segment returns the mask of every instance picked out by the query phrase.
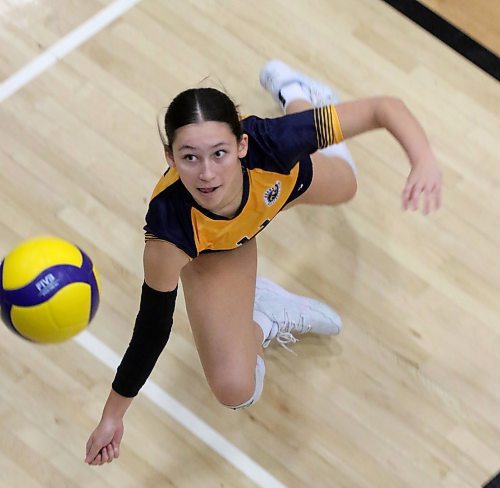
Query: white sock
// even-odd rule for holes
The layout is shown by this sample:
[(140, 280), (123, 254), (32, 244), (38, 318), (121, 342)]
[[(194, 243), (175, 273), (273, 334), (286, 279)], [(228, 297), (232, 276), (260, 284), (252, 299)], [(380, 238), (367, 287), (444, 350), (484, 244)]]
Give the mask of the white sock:
[(351, 154), (345, 142), (343, 142), (338, 144), (332, 145), (318, 151), (318, 152), (323, 154), (327, 156), (334, 156), (339, 157), (347, 161), (351, 167), (353, 171), (354, 175), (357, 175), (357, 169)]
[(277, 326), (276, 322), (272, 321), (268, 316), (263, 313), (259, 311), (253, 310), (253, 320), (259, 325), (262, 330), (263, 334), (263, 345), (267, 346), (270, 340), (276, 335), (277, 331)]
[(283, 109), (285, 110), (289, 103), (298, 100), (303, 100), (311, 103), (309, 96), (302, 86), (297, 82), (293, 82), (283, 87), (280, 91), (280, 99), (283, 105)]

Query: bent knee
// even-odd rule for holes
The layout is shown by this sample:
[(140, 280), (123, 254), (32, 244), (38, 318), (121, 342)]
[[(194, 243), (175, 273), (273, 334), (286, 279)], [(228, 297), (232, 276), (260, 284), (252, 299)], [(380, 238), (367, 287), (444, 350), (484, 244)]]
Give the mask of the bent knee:
[(357, 181), (356, 177), (353, 172), (352, 180), (350, 180), (345, 189), (344, 199), (343, 202), (345, 203), (353, 199), (355, 196), (357, 192)]
[(218, 401), (226, 407), (231, 408), (241, 405), (248, 401), (254, 395), (255, 387), (255, 378), (252, 373), (248, 378), (238, 377), (224, 377), (210, 383), (211, 389)]
[(313, 165), (313, 178), (311, 184), (305, 193), (292, 202), (292, 204), (300, 203), (318, 205), (336, 205), (348, 202), (353, 199), (357, 191), (357, 184), (355, 167), (346, 159), (342, 155), (328, 156), (316, 152), (312, 157)]
[(332, 187), (327, 190), (323, 203), (333, 206), (349, 202), (354, 198), (357, 192), (357, 180), (355, 175), (351, 168), (346, 167), (342, 175)]

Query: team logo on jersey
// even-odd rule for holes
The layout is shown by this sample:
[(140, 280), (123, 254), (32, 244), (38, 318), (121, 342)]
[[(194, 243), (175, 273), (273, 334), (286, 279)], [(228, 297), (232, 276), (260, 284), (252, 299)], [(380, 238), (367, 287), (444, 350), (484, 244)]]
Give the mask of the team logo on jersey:
[(264, 200), (266, 204), (266, 205), (271, 206), (278, 198), (280, 194), (281, 188), (281, 183), (278, 179), (273, 187), (267, 189), (264, 194)]

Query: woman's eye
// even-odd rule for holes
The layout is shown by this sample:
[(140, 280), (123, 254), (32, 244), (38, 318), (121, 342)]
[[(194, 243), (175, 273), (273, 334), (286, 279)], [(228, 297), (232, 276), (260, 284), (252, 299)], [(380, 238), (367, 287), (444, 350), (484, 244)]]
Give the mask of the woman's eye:
[(196, 157), (197, 156), (190, 154), (188, 154), (184, 156), (183, 159), (190, 162), (195, 161)]
[(224, 150), (219, 150), (215, 152), (215, 154), (216, 158), (220, 158), (224, 156), (226, 153), (226, 151)]

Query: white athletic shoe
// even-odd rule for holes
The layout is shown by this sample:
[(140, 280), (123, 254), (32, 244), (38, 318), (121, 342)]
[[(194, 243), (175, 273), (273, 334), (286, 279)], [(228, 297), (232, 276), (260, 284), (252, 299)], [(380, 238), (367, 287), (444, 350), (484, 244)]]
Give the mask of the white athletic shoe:
[(274, 337), (283, 347), (290, 350), (285, 344), (298, 342), (293, 333), (301, 334), (310, 333), (325, 335), (338, 335), (342, 327), (342, 323), (338, 314), (330, 307), (314, 299), (294, 294), (284, 289), (267, 278), (258, 277), (256, 284), (256, 292), (254, 309), (266, 315), (273, 323), (272, 331), (262, 345), (266, 348)]
[(300, 84), (309, 97), (310, 101), (314, 107), (319, 107), (331, 104), (335, 104), (339, 102), (338, 98), (330, 87), (318, 81), (311, 78), (300, 72), (295, 70), (281, 60), (272, 60), (267, 62), (261, 70), (260, 75), (260, 82), (263, 88), (267, 90), (280, 105), (284, 108), (285, 102), (280, 93), (283, 87), (296, 82)]

